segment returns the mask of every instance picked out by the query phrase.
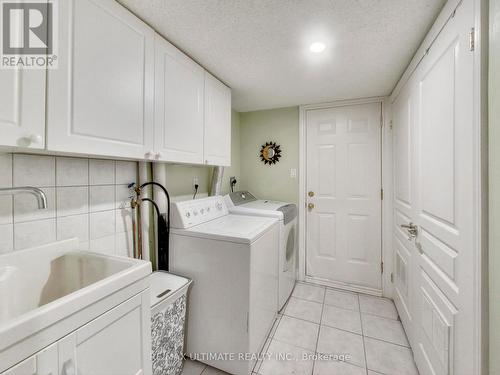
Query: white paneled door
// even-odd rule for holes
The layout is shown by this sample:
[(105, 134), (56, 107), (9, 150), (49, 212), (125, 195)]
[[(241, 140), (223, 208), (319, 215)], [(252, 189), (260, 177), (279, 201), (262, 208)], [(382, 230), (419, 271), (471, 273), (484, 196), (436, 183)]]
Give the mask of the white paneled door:
[(356, 288), (377, 291), (381, 290), (381, 102), (308, 110), (306, 110), (307, 165), (306, 181), (307, 185), (306, 246), (306, 276)]
[[(474, 200), (474, 122), (473, 73), (474, 55), (470, 45), (470, 29), (474, 22), (473, 1), (463, 1), (441, 32), (412, 76), (393, 103), (393, 112), (395, 163), (395, 281), (395, 302), (414, 350), (415, 360), (421, 374), (474, 374), (474, 297), (473, 293), (474, 267), (474, 213), (477, 209)], [(406, 226), (411, 222), (416, 226), (416, 236), (411, 236)]]

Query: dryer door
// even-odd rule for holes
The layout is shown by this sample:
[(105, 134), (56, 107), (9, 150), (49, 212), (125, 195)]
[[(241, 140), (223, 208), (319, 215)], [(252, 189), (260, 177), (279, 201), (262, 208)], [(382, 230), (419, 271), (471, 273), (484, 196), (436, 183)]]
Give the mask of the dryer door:
[(286, 235), (285, 257), (285, 261), (283, 265), (283, 272), (287, 272), (289, 270), (294, 270), (294, 262), (296, 255), (296, 225), (295, 223), (290, 223), (288, 232)]

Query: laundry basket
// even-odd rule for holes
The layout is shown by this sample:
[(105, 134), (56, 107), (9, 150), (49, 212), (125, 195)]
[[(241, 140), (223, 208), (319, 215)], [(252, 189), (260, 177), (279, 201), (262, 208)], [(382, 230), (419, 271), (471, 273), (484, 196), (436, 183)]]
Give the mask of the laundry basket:
[(158, 271), (151, 274), (151, 286), (152, 354), (153, 375), (178, 375), (182, 372), (184, 352), (184, 337), (186, 312), (187, 292), (192, 280), (163, 271)]

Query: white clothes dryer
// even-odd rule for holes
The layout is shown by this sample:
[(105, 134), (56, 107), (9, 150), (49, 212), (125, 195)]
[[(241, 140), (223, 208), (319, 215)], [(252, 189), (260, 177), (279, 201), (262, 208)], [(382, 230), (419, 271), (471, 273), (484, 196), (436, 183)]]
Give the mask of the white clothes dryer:
[(262, 217), (273, 217), (279, 220), (280, 235), (280, 239), (278, 251), (279, 255), (278, 286), (278, 309), (281, 310), (292, 293), (297, 276), (297, 206), (292, 203), (268, 200), (259, 200), (248, 191), (239, 191), (228, 194), (224, 197), (230, 213), (241, 214)]

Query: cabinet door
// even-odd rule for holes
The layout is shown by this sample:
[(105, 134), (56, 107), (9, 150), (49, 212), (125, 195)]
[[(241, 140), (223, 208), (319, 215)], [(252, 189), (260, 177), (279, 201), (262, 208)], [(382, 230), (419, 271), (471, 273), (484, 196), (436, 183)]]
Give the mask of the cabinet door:
[(164, 39), (157, 35), (155, 44), (155, 158), (174, 162), (197, 163), (203, 163), (204, 90), (204, 69)]
[(58, 69), (48, 71), (48, 149), (52, 151), (72, 152), (96, 155), (137, 158), (144, 158), (153, 145), (154, 47), (154, 31), (123, 7), (113, 0), (66, 0), (58, 2), (59, 10), (59, 56)]
[(45, 146), (45, 70), (31, 70), (14, 69), (10, 70), (0, 70), (0, 146), (10, 146), (27, 147), (35, 149), (43, 149)]
[(58, 344), (56, 343), (44, 349), (4, 372), (0, 375), (59, 375), (58, 366)]
[(231, 93), (230, 89), (208, 73), (205, 73), (205, 120), (204, 143), (204, 154), (205, 164), (225, 166), (230, 166), (231, 162)]
[(118, 374), (122, 375), (151, 374), (151, 359), (149, 289), (130, 299), (87, 324), (72, 334), (59, 341), (59, 366), (63, 375), (78, 374)]

